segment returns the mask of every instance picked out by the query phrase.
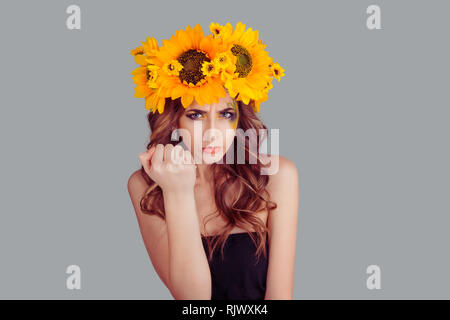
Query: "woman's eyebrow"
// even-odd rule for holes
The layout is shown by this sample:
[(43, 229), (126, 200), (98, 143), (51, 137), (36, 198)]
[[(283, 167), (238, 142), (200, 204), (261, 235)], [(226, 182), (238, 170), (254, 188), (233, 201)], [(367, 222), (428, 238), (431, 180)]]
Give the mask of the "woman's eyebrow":
[(223, 109), (217, 112), (221, 112), (228, 111), (231, 110), (229, 111), (234, 111), (234, 108), (228, 107)]
[(188, 112), (193, 111), (204, 114), (205, 113), (206, 113), (208, 112), (203, 110), (197, 109), (191, 108), (193, 109), (189, 109), (185, 111)]
[[(209, 112), (203, 110), (197, 109), (191, 108), (193, 109), (189, 109), (185, 111), (188, 112), (192, 111), (200, 113), (202, 114), (207, 113)], [(230, 111), (234, 111), (234, 108), (229, 107), (225, 108), (217, 112), (222, 112), (230, 110)]]

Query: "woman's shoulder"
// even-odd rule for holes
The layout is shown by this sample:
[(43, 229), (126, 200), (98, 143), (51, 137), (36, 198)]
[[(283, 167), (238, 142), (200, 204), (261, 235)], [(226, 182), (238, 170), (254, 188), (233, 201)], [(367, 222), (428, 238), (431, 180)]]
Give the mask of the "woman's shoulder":
[(129, 176), (127, 185), (130, 195), (135, 194), (139, 194), (143, 193), (147, 186), (147, 184), (143, 176), (142, 177), (142, 173), (141, 169), (138, 169), (131, 173), (131, 175)]
[(259, 154), (261, 162), (272, 169), (268, 171), (269, 175), (284, 176), (291, 174), (297, 174), (297, 168), (294, 162), (286, 157), (279, 155)]
[(277, 189), (279, 190), (290, 185), (295, 185), (298, 181), (298, 170), (294, 162), (286, 157), (279, 155), (260, 154), (261, 160), (263, 164), (266, 164), (267, 168), (261, 173), (269, 176), (269, 182), (267, 186), (269, 190)]

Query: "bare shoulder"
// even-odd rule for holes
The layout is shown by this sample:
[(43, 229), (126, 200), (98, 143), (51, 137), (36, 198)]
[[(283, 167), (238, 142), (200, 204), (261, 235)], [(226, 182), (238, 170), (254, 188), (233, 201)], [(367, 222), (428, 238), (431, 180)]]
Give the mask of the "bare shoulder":
[[(131, 174), (128, 180), (127, 186), (130, 197), (137, 216), (139, 218), (147, 216), (141, 211), (140, 204), (142, 198), (147, 190), (149, 186), (144, 178), (140, 169), (138, 169)], [(149, 220), (148, 217), (144, 219)]]
[(157, 215), (144, 213), (141, 208), (141, 200), (145, 194), (149, 186), (146, 181), (142, 175), (141, 170), (135, 170), (130, 176), (128, 180), (128, 189), (131, 200), (144, 238), (144, 241), (148, 241), (152, 237), (156, 235), (159, 237), (163, 235), (166, 230), (165, 221), (158, 216)]
[(135, 194), (141, 194), (145, 192), (145, 190), (148, 186), (142, 174), (140, 169), (138, 169), (131, 174), (128, 180), (127, 186), (130, 194), (130, 196)]
[(298, 170), (294, 162), (287, 158), (283, 156), (279, 155), (275, 155), (261, 154), (261, 160), (265, 163), (269, 163), (270, 170), (269, 168), (266, 173), (269, 175), (269, 183), (267, 187), (270, 189), (277, 189), (283, 186), (285, 187), (291, 185), (298, 183)]

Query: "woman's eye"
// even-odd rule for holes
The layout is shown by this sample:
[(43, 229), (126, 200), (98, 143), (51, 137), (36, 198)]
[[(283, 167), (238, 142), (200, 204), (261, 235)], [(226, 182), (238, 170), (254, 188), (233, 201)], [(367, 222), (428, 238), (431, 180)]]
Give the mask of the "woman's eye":
[(192, 113), (188, 115), (187, 116), (187, 117), (193, 120), (194, 120), (198, 119), (202, 117), (202, 114), (198, 113)]
[(224, 112), (221, 114), (225, 116), (224, 117), (228, 119), (232, 118), (234, 114), (230, 112)]
[[(200, 119), (204, 117), (204, 115), (200, 113), (196, 112), (194, 113), (188, 114), (186, 115), (189, 119), (194, 120)], [(231, 112), (222, 112), (221, 115), (223, 117), (226, 119), (234, 119), (235, 114)]]

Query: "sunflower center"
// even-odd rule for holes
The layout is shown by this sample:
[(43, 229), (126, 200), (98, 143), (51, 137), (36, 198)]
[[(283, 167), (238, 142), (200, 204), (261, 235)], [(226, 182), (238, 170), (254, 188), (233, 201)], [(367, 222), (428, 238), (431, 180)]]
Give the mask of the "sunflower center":
[(180, 70), (179, 75), (180, 80), (183, 82), (184, 80), (190, 83), (196, 84), (205, 77), (201, 70), (202, 63), (205, 61), (210, 62), (210, 60), (205, 53), (198, 51), (194, 49), (190, 49), (179, 56), (177, 60), (183, 65), (183, 69)]
[(250, 53), (242, 46), (236, 44), (231, 48), (231, 52), (237, 57), (236, 67), (236, 71), (239, 75), (239, 77), (245, 77), (249, 74), (252, 69), (252, 59)]

